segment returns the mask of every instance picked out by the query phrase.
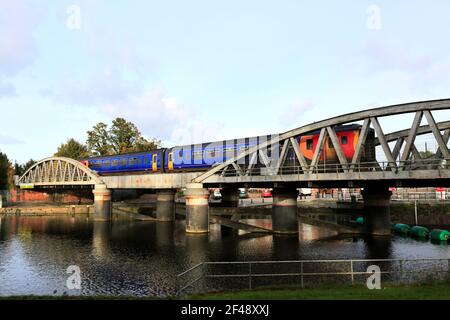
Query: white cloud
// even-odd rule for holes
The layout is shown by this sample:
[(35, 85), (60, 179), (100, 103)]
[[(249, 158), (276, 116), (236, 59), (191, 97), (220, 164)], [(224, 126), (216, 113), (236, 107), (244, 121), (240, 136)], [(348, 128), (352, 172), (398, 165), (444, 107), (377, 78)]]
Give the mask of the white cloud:
[(0, 98), (5, 97), (12, 97), (16, 96), (16, 89), (14, 85), (8, 82), (4, 83), (0, 81)]
[(7, 145), (21, 144), (24, 142), (12, 137), (1, 135), (0, 136), (0, 144)]
[(25, 3), (20, 1), (0, 0), (0, 75), (13, 76), (36, 60), (37, 54), (37, 49), (33, 34), (35, 28), (39, 17), (34, 7)]
[(279, 120), (280, 124), (286, 126), (293, 125), (297, 123), (300, 119), (301, 116), (312, 109), (313, 109), (314, 105), (311, 101), (306, 100), (306, 101), (295, 100), (286, 108), (284, 110), (281, 114)]

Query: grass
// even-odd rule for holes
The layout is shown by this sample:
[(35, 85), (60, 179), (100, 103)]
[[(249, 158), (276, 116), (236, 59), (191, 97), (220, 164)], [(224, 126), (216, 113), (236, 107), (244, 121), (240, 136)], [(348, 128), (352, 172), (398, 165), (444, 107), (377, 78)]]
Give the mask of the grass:
[(188, 299), (199, 300), (450, 300), (450, 284), (430, 284), (426, 285), (402, 286), (387, 286), (379, 290), (370, 290), (362, 286), (335, 288), (286, 289), (262, 289), (251, 291), (238, 291), (218, 293), (206, 294), (190, 296)]
[[(450, 283), (440, 283), (436, 284), (430, 284), (403, 286), (388, 285), (380, 290), (370, 290), (363, 286), (344, 287), (334, 288), (311, 288), (305, 289), (293, 288), (263, 288), (250, 291), (248, 290), (194, 295), (183, 298), (190, 300), (450, 300)], [(10, 296), (8, 297), (0, 296), (0, 300), (171, 300), (176, 297), (170, 297), (166, 299), (151, 297), (118, 296), (114, 297), (110, 296), (38, 296), (30, 295), (28, 296)]]

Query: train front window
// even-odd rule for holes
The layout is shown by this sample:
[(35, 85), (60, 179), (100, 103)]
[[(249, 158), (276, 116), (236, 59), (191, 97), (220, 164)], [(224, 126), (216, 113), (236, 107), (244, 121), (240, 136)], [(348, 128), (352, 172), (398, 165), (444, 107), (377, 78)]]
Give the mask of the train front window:
[(341, 139), (341, 144), (344, 145), (348, 144), (348, 140), (347, 136), (342, 136)]
[(313, 150), (313, 139), (307, 139), (306, 142), (306, 149), (309, 150)]

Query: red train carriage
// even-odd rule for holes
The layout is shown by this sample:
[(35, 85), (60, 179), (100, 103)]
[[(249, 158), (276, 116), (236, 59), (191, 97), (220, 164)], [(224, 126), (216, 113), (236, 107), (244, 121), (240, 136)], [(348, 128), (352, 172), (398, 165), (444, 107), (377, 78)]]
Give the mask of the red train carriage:
[[(351, 161), (360, 137), (361, 126), (356, 124), (340, 126), (334, 128), (337, 137), (347, 161)], [(308, 135), (304, 135), (299, 138), (300, 149), (305, 158), (311, 161), (316, 150), (319, 138), (320, 131), (315, 131)], [(365, 145), (363, 149), (360, 161), (365, 162), (375, 161), (374, 131), (371, 129), (368, 134)], [(327, 137), (322, 154), (321, 152), (320, 162), (327, 162), (331, 163), (339, 161), (334, 147), (329, 137)]]

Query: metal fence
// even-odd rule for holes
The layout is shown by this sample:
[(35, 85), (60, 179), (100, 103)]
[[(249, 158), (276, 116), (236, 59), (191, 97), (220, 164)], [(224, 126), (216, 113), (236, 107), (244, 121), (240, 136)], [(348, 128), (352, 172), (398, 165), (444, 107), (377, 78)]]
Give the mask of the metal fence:
[(352, 172), (356, 173), (369, 172), (378, 172), (390, 170), (396, 172), (403, 171), (426, 170), (446, 170), (450, 169), (450, 164), (444, 159), (422, 159), (418, 160), (397, 161), (393, 162), (384, 161), (362, 162), (354, 164), (350, 163), (343, 164), (339, 163), (320, 163), (316, 165), (308, 165), (303, 168), (299, 165), (284, 165), (278, 168), (275, 165), (267, 167), (261, 164), (257, 165), (241, 164), (235, 167), (228, 167), (222, 174), (223, 177), (230, 177), (239, 176), (244, 173), (247, 176), (259, 176), (288, 175), (317, 174), (327, 174)]
[(369, 276), (374, 274), (368, 267), (375, 266), (379, 268), (382, 283), (428, 283), (434, 281), (450, 281), (450, 258), (425, 258), (423, 259), (362, 259), (340, 260), (310, 260), (288, 261), (258, 261), (236, 262), (202, 262), (185, 271), (177, 276), (177, 292), (179, 296), (190, 294), (232, 290), (252, 290), (259, 287), (281, 287), (292, 286), (303, 288), (322, 286), (339, 286), (365, 284)]

